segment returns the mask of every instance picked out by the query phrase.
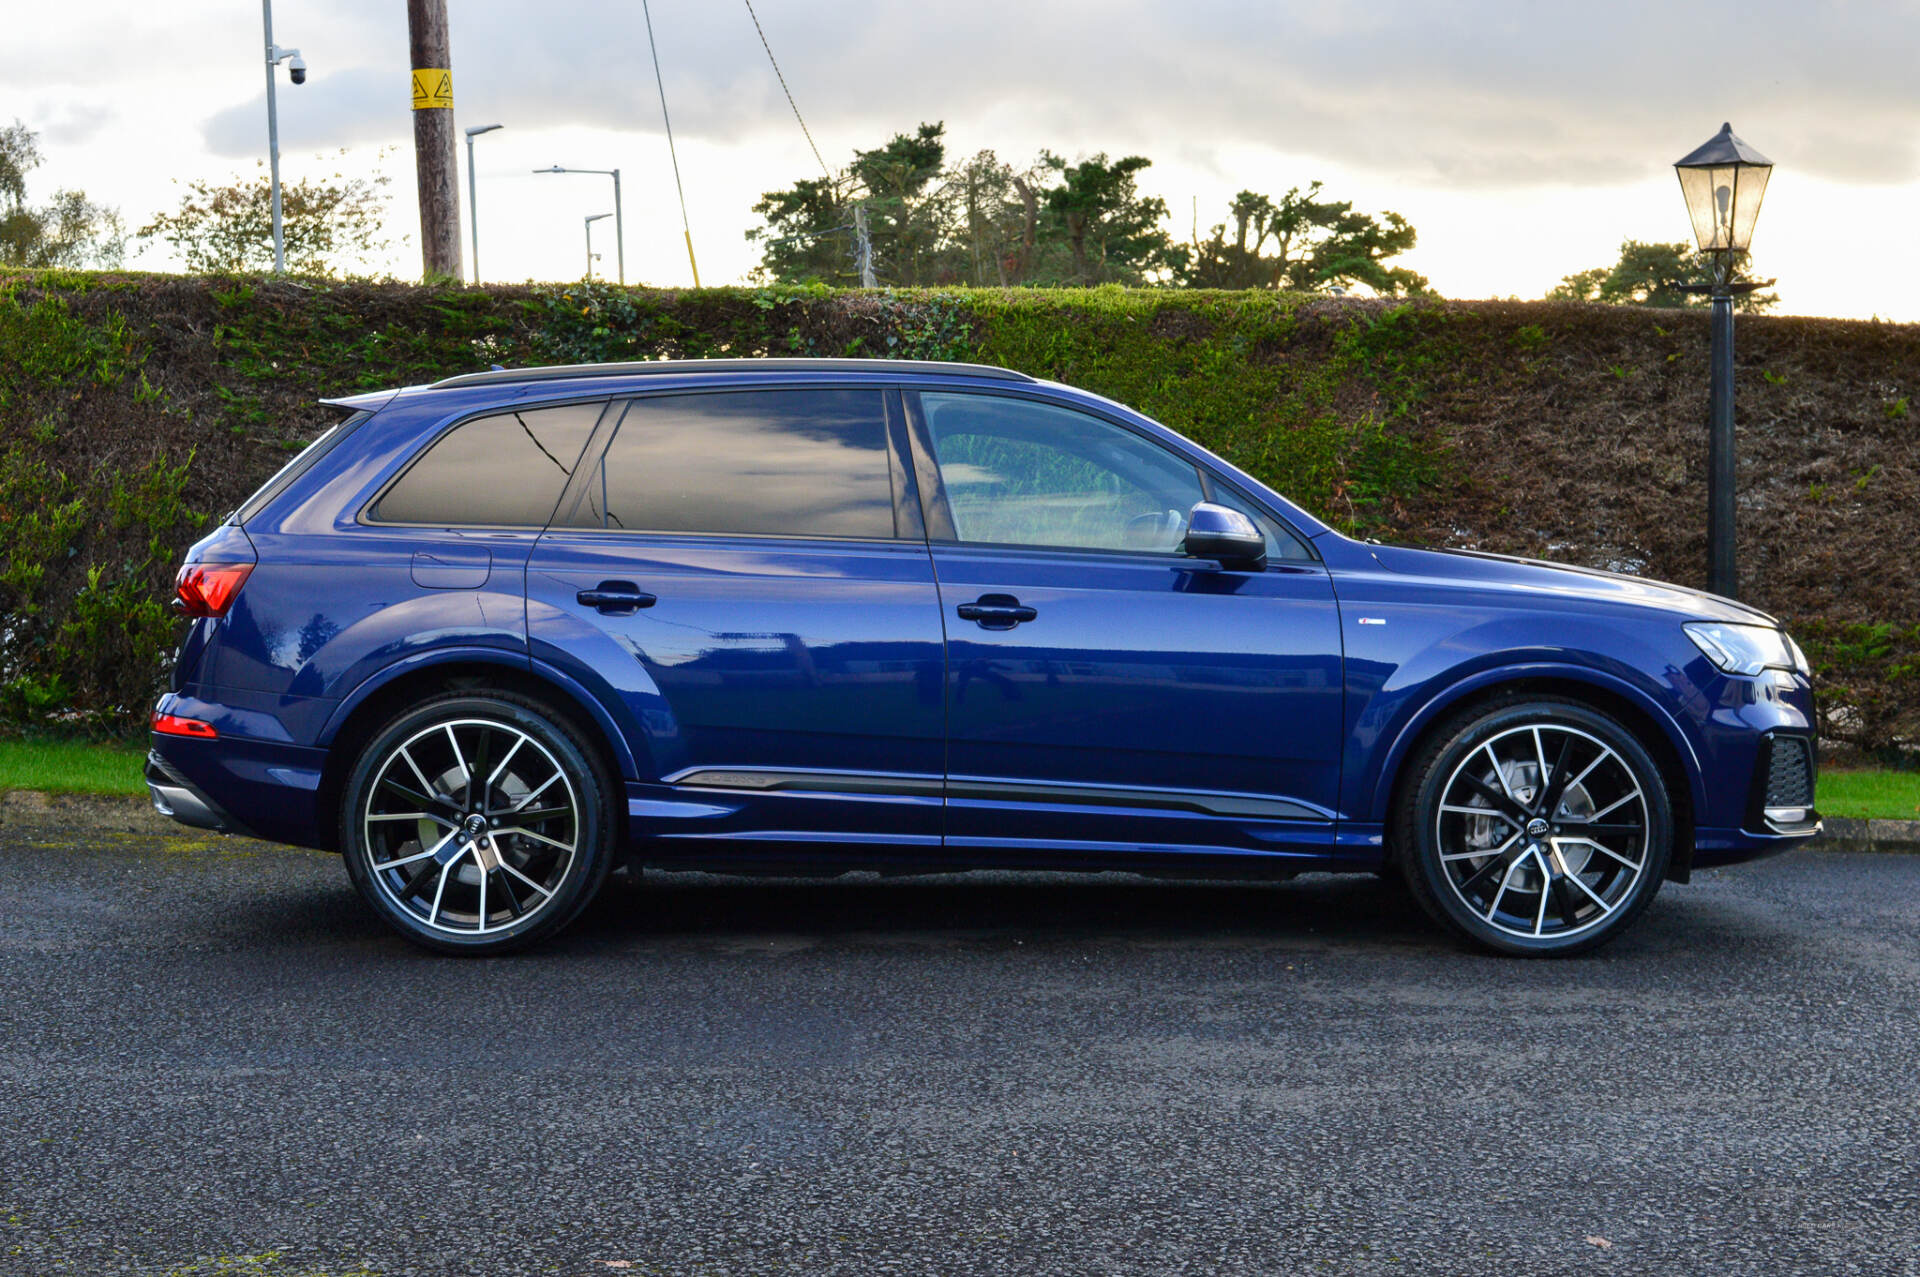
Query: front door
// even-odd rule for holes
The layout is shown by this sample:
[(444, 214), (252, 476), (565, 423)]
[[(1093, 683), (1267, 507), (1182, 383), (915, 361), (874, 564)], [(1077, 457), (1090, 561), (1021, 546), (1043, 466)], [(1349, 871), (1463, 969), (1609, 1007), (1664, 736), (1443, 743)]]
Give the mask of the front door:
[(528, 570), (529, 634), (535, 659), (560, 666), (619, 706), (643, 776), (629, 793), (633, 830), (663, 856), (800, 859), (848, 847), (937, 848), (943, 760), (942, 629), (931, 565), (905, 463), (897, 395), (879, 389), (790, 388), (674, 393), (637, 398), (627, 405), (597, 469), (587, 472), (534, 552)]
[[(915, 439), (948, 640), (948, 845), (956, 849), (1032, 848), (1076, 855), (1122, 852), (1326, 852), (1333, 837), (1342, 708), (1340, 633), (1329, 576), (1311, 552), (1274, 520), (1157, 441), (1116, 421), (1013, 395), (926, 391), (917, 396)], [(1237, 505), (1268, 530), (1269, 564), (1263, 572), (1235, 572), (1181, 554), (1187, 512), (1202, 499)]]

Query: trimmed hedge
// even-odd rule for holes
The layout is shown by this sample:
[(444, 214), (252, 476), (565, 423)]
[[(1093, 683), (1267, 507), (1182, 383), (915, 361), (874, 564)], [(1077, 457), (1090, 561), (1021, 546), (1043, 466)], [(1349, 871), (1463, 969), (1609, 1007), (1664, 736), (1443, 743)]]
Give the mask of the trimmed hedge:
[[(48, 272), (0, 276), (0, 722), (126, 731), (144, 714), (177, 631), (163, 605), (180, 552), (332, 419), (316, 397), (432, 379), (489, 365), (731, 355), (859, 355), (980, 360), (1067, 382), (1126, 402), (1188, 434), (1351, 533), (1572, 561), (1699, 585), (1704, 577), (1704, 314), (1563, 303), (1390, 302), (1280, 294), (1128, 290), (868, 292), (799, 288), (654, 291), (603, 286), (474, 288)], [(1827, 736), (1869, 750), (1920, 740), (1920, 586), (1909, 566), (1920, 537), (1920, 475), (1911, 405), (1920, 384), (1920, 326), (1786, 318), (1742, 318), (1740, 335), (1741, 559), (1745, 597), (1787, 618), (1817, 664)]]

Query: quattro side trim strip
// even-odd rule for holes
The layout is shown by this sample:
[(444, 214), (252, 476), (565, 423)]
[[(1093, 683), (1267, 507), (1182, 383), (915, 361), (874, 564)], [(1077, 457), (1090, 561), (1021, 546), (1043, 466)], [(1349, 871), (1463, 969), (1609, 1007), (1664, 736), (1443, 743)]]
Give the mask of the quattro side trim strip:
[(757, 791), (839, 792), (897, 794), (939, 797), (945, 792), (942, 777), (928, 775), (745, 768), (697, 769), (662, 778), (668, 783), (677, 786)]
[(1127, 806), (1163, 810), (1184, 810), (1224, 816), (1330, 822), (1331, 815), (1290, 800), (1227, 792), (998, 781), (964, 777), (948, 779), (926, 775), (747, 768), (718, 769), (694, 769), (663, 779), (676, 786), (770, 792), (827, 792), (887, 794), (1015, 802)]

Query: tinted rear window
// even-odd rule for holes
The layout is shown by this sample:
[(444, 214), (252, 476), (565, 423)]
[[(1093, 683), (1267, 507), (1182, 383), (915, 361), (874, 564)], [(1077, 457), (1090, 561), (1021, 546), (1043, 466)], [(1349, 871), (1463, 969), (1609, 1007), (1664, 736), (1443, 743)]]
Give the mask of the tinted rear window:
[(469, 420), (443, 436), (378, 500), (370, 515), (380, 522), (452, 526), (545, 527), (605, 404), (596, 402), (517, 411)]
[(275, 497), (337, 446), (373, 413), (364, 410), (356, 412), (321, 435), (279, 470), (238, 509), (233, 517), (235, 521), (244, 524), (255, 516)]
[(729, 392), (653, 397), (632, 402), (571, 521), (575, 526), (645, 531), (878, 539), (894, 537), (894, 515), (882, 390), (826, 389)]

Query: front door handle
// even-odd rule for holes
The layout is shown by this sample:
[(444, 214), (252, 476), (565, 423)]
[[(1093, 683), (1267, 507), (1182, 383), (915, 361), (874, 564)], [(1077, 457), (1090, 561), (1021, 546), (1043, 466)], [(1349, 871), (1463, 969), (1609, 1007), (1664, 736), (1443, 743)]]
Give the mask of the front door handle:
[(653, 606), (657, 600), (655, 595), (641, 590), (633, 582), (610, 580), (602, 582), (593, 589), (579, 591), (575, 597), (581, 605), (595, 608), (603, 614), (614, 615), (629, 615), (639, 609)]
[(1037, 609), (1022, 605), (1016, 597), (1008, 594), (991, 593), (981, 596), (976, 602), (958, 605), (957, 614), (961, 619), (974, 621), (986, 630), (1008, 630), (1023, 622), (1033, 621), (1037, 616)]

